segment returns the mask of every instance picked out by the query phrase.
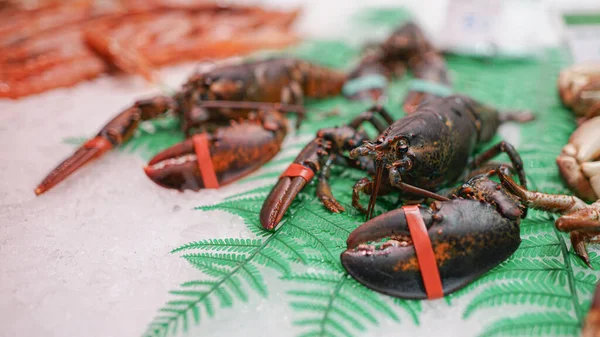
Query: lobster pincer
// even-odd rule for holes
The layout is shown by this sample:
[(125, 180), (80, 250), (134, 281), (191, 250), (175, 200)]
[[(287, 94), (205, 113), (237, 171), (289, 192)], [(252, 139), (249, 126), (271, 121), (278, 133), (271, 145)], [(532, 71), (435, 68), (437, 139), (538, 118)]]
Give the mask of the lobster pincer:
[(375, 117), (380, 114), (387, 124), (392, 123), (394, 119), (382, 108), (376, 106), (360, 114), (347, 125), (339, 127), (325, 128), (318, 131), (315, 139), (308, 143), (295, 159), (291, 165), (284, 171), (266, 199), (260, 211), (260, 220), (263, 227), (270, 230), (277, 226), (298, 194), (313, 178), (316, 174), (318, 175), (317, 196), (328, 210), (335, 213), (343, 212), (345, 209), (333, 196), (328, 182), (331, 166), (335, 164), (340, 164), (361, 169), (370, 172), (375, 172), (373, 162), (365, 158), (357, 160), (352, 160), (342, 154), (349, 151), (370, 138), (364, 131), (358, 128), (364, 122), (371, 122), (378, 131), (385, 130), (385, 124)]
[(156, 183), (164, 187), (181, 190), (189, 189), (196, 191), (205, 188), (217, 188), (237, 180), (253, 172), (270, 160), (278, 153), (287, 131), (287, 121), (283, 115), (275, 110), (267, 110), (240, 122), (231, 122), (229, 126), (217, 127), (213, 132), (198, 134), (157, 154), (144, 169), (148, 177)]
[(474, 177), (460, 188), (455, 198), (447, 201), (435, 201), (428, 207), (412, 205), (403, 207), (371, 219), (352, 232), (347, 241), (347, 250), (341, 254), (341, 261), (348, 273), (365, 286), (382, 293), (397, 297), (411, 299), (438, 298), (462, 288), (509, 257), (518, 247), (521, 241), (519, 235), (519, 224), (525, 209), (516, 197), (488, 178), (489, 173)]

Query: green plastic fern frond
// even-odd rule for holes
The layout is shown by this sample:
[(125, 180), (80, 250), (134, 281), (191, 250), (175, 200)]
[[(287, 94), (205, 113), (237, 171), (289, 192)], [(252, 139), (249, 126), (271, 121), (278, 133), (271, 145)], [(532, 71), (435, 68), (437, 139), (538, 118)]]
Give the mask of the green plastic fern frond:
[(580, 329), (579, 322), (574, 318), (567, 314), (559, 313), (534, 313), (532, 314), (525, 314), (518, 317), (504, 319), (496, 322), (487, 327), (479, 336), (484, 337), (517, 336), (577, 336)]
[(566, 312), (573, 309), (573, 304), (569, 292), (565, 289), (561, 292), (555, 287), (544, 287), (534, 283), (526, 284), (515, 282), (514, 283), (502, 284), (495, 286), (489, 287), (472, 299), (463, 314), (464, 319), (469, 318), (473, 312), (482, 308), (487, 308), (508, 305), (513, 305), (517, 306), (524, 305), (534, 305), (546, 308), (554, 308), (563, 310)]
[[(388, 318), (395, 321), (399, 320), (394, 307), (404, 308), (416, 325), (418, 322), (418, 316), (421, 310), (420, 302), (395, 299), (392, 304), (381, 295), (366, 288), (357, 282), (341, 269), (334, 271), (324, 269), (319, 272), (308, 272), (301, 274), (295, 274), (284, 277), (284, 279), (297, 283), (294, 290), (287, 291), (293, 299), (289, 304), (302, 316), (293, 323), (303, 328), (302, 336), (354, 336), (353, 331), (363, 331), (370, 325), (376, 325), (380, 322), (376, 314), (382, 314)], [(299, 285), (307, 285), (298, 289)]]
[[(198, 325), (203, 311), (209, 317), (213, 315), (215, 311), (214, 301), (221, 308), (231, 307), (236, 301), (247, 302), (249, 297), (248, 290), (252, 290), (264, 298), (268, 295), (268, 289), (259, 267), (267, 267), (286, 275), (290, 273), (291, 268), (290, 263), (301, 253), (294, 250), (299, 247), (293, 243), (289, 243), (285, 237), (278, 238), (280, 231), (270, 233), (266, 239), (208, 239), (190, 243), (177, 248), (173, 252), (189, 252), (181, 256), (204, 274), (207, 279), (186, 282), (181, 285), (181, 290), (170, 291), (177, 298), (168, 302), (159, 310), (162, 314), (149, 327), (144, 336), (164, 336), (176, 334), (179, 330), (188, 331), (190, 318)], [(283, 253), (281, 248), (285, 243), (287, 248)], [(271, 247), (271, 243), (276, 243), (275, 247)]]
[(180, 252), (185, 250), (200, 249), (208, 249), (216, 251), (239, 252), (249, 252), (255, 250), (258, 246), (259, 248), (264, 241), (257, 239), (242, 239), (232, 238), (230, 239), (210, 239), (193, 242), (183, 245), (171, 251), (173, 253)]

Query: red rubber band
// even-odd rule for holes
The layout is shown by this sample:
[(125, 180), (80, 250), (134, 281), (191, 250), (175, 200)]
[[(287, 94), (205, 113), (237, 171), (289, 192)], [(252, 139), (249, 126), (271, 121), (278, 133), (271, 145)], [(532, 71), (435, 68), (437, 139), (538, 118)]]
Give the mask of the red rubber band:
[(411, 236), (415, 249), (424, 284), (428, 299), (434, 299), (443, 297), (443, 289), (439, 271), (430, 239), (424, 221), (417, 205), (403, 206)]
[(208, 139), (206, 134), (203, 133), (192, 136), (192, 141), (194, 145), (194, 150), (197, 158), (197, 162), (203, 182), (205, 188), (212, 188), (214, 189), (219, 188), (219, 184), (216, 175), (213, 165), (212, 159), (210, 156), (210, 152)]
[(308, 168), (300, 164), (294, 163), (293, 163), (281, 174), (280, 178), (283, 177), (302, 177), (305, 181), (309, 182), (314, 176), (314, 172)]
[(113, 146), (111, 142), (103, 137), (97, 136), (87, 141), (84, 145), (85, 148), (90, 149), (96, 149), (107, 150), (112, 148)]

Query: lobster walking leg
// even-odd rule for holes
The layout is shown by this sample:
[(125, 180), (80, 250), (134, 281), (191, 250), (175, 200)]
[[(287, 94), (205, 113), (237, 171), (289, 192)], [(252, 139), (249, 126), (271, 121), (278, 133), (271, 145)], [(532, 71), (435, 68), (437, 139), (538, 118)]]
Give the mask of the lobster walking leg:
[(330, 173), (331, 167), (337, 157), (334, 153), (326, 159), (322, 165), (322, 168), (319, 174), (317, 188), (316, 192), (317, 196), (326, 208), (332, 212), (337, 213), (344, 212), (345, 208), (336, 200), (332, 193), (330, 185), (328, 181)]
[(46, 177), (35, 189), (35, 194), (40, 195), (60, 182), (81, 167), (92, 160), (99, 157), (107, 151), (129, 140), (140, 122), (158, 117), (175, 108), (176, 104), (172, 98), (164, 96), (159, 96), (154, 98), (145, 100), (138, 101), (131, 107), (122, 112), (105, 125), (95, 137), (89, 140), (83, 145), (71, 156), (65, 160), (52, 171)]
[(573, 196), (544, 194), (546, 193), (529, 191), (518, 185), (509, 177), (499, 172), (498, 174), (503, 186), (512, 193), (519, 197), (522, 203), (529, 207), (558, 213), (563, 215), (555, 221), (555, 225), (558, 230), (565, 232), (570, 232), (571, 243), (576, 253), (587, 265), (591, 267), (588, 253), (586, 247), (586, 242), (590, 242), (591, 239), (600, 234), (600, 202), (588, 205), (580, 199)]
[(587, 208), (587, 204), (580, 199), (574, 196), (560, 195), (555, 195), (532, 191), (530, 191), (523, 187), (517, 184), (505, 174), (500, 171), (498, 174), (503, 186), (513, 194), (519, 197), (524, 205), (529, 207), (542, 209), (553, 212), (564, 214)]
[(511, 161), (513, 168), (516, 172), (519, 178), (521, 184), (526, 190), (527, 186), (526, 177), (523, 167), (523, 163), (521, 157), (513, 146), (505, 141), (501, 141), (491, 148), (487, 150), (478, 156), (470, 163), (469, 168), (474, 169), (478, 167), (487, 162), (501, 153), (506, 153)]

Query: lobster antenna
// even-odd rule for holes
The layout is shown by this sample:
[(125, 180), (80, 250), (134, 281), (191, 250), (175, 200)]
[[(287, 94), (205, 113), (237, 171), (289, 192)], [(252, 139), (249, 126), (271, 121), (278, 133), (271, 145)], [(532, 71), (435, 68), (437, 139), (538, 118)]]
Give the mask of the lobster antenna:
[(197, 103), (200, 107), (213, 108), (221, 108), (244, 109), (262, 109), (269, 108), (286, 112), (293, 112), (304, 113), (305, 109), (303, 105), (289, 104), (266, 102), (233, 101), (211, 100), (201, 101)]
[(384, 166), (380, 161), (376, 161), (375, 163), (376, 167), (375, 186), (373, 190), (372, 191), (371, 196), (368, 207), (367, 214), (367, 220), (371, 219), (372, 217), (378, 192), (381, 182), (383, 171)]

